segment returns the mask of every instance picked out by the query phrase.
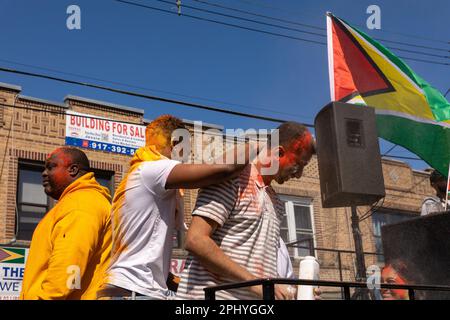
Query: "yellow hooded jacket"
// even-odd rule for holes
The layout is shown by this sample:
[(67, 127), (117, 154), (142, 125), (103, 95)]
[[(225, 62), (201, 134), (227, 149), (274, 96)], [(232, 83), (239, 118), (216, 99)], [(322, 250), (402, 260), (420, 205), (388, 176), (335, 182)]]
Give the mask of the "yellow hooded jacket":
[(111, 247), (110, 192), (95, 180), (93, 173), (87, 173), (69, 185), (64, 191), (55, 207), (47, 213), (38, 225), (34, 232), (26, 265), (20, 298), (25, 299), (96, 299), (96, 292), (103, 281), (110, 258)]

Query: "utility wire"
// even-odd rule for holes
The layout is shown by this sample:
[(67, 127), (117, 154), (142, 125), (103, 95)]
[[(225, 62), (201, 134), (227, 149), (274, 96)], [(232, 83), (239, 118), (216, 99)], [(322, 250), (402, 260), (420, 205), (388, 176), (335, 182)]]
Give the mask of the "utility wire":
[[(183, 5), (183, 7), (198, 11), (220, 16), (239, 20), (254, 23), (271, 27), (274, 27), (290, 31), (293, 31), (312, 35), (321, 37), (326, 38), (327, 36), (326, 34), (320, 33), (311, 32), (293, 28), (286, 27), (274, 24), (267, 23), (256, 20), (244, 18), (227, 14), (222, 13), (215, 11), (203, 9), (187, 5)], [(446, 59), (450, 59), (450, 56), (439, 55), (415, 50), (411, 50), (394, 47), (386, 47), (393, 50), (394, 50), (416, 54)], [(172, 5), (173, 3), (169, 1), (165, 0), (152, 0), (158, 2)]]
[(374, 37), (374, 39), (384, 42), (389, 43), (399, 44), (401, 45), (414, 47), (426, 49), (431, 50), (446, 52), (450, 52), (450, 49), (445, 49), (433, 47), (426, 46), (422, 45), (412, 44), (398, 41), (390, 40), (382, 38), (378, 38)]
[[(22, 109), (32, 111), (62, 115), (66, 115), (68, 114), (64, 111), (60, 111), (48, 109), (41, 109), (30, 107), (24, 107), (16, 105), (8, 104), (4, 103), (0, 103), (0, 106), (9, 107), (11, 107), (15, 109)], [(140, 125), (138, 123), (113, 119), (112, 121), (120, 123), (136, 125)], [(108, 119), (100, 117), (92, 116), (88, 115), (84, 115), (82, 116), (90, 119), (103, 120), (108, 120)], [(394, 158), (399, 158), (404, 159), (408, 157), (403, 157), (397, 156), (391, 155), (393, 156), (388, 156)], [(308, 176), (302, 175), (302, 177), (311, 178), (316, 178), (318, 177), (312, 176)], [(413, 158), (409, 158), (407, 159), (414, 160), (418, 160), (422, 161), (424, 160)], [(303, 124), (303, 125), (308, 126), (313, 126), (308, 124)]]
[[(276, 36), (301, 41), (323, 45), (327, 43), (318, 41), (302, 38), (266, 31), (229, 23), (219, 21), (200, 17), (187, 14), (182, 14), (181, 16), (187, 17), (198, 20), (203, 21), (214, 23), (231, 27), (242, 29), (256, 32)], [(112, 0), (121, 3), (144, 8), (159, 11), (178, 16), (178, 13), (168, 10), (162, 9), (141, 4), (127, 1), (123, 0)]]
[(431, 64), (435, 64), (440, 65), (450, 66), (450, 63), (440, 62), (433, 61), (429, 60), (419, 59), (410, 57), (398, 56), (398, 57), (402, 59), (414, 61), (427, 63)]
[(370, 217), (381, 208), (383, 207), (385, 199), (385, 197), (383, 197), (380, 205), (379, 202), (378, 202), (368, 210), (368, 211), (364, 216), (359, 218), (359, 222), (363, 221), (369, 218)]
[[(382, 29), (378, 31), (389, 33), (396, 34), (411, 38), (422, 40), (430, 41), (447, 45), (450, 45), (450, 41), (440, 40), (423, 37), (415, 35), (411, 35), (403, 33), (391, 31), (392, 30), (387, 30), (383, 28), (384, 29)], [(433, 47), (424, 46), (422, 47), (434, 50), (440, 50), (447, 51), (448, 53), (449, 50), (442, 49)], [(396, 40), (396, 42), (401, 44), (414, 46), (413, 44), (407, 43), (397, 42)], [(366, 28), (366, 26), (360, 25), (356, 25), (357, 27), (362, 28)], [(381, 40), (383, 39), (379, 38), (377, 39)], [(384, 40), (387, 41), (391, 41), (389, 40)]]
[(395, 158), (407, 160), (421, 161), (425, 161), (419, 158), (412, 157), (400, 156), (396, 156), (388, 155), (385, 157), (390, 157)]
[[(287, 122), (288, 120), (256, 115), (230, 110), (188, 102), (149, 95), (141, 93), (118, 89), (99, 85), (85, 82), (81, 82), (57, 77), (41, 74), (12, 69), (8, 68), (0, 67), (0, 71), (8, 73), (24, 75), (24, 76), (40, 78), (55, 81), (94, 88), (106, 91), (152, 100), (186, 106), (198, 109), (206, 110), (228, 114), (238, 116), (273, 122), (282, 123)], [(313, 128), (313, 124), (303, 124), (307, 127)]]
[[(226, 6), (208, 2), (203, 0), (191, 0), (193, 1), (207, 5), (216, 7), (232, 11), (246, 14), (254, 16), (281, 22), (298, 25), (304, 27), (312, 28), (318, 30), (326, 31), (326, 28), (321, 27), (313, 25), (296, 22), (277, 18), (269, 16), (247, 11)], [(432, 50), (447, 52), (450, 52), (450, 49), (445, 49), (427, 46), (408, 43), (397, 41), (390, 40), (379, 38), (374, 37), (374, 39), (382, 41), (389, 43), (400, 44), (406, 46), (421, 48)], [(320, 35), (326, 37), (325, 33)], [(443, 56), (446, 57), (448, 56)]]
[[(440, 43), (448, 45), (450, 45), (450, 41), (443, 40), (439, 40), (431, 38), (414, 35), (411, 34), (398, 32), (390, 30), (384, 28), (380, 31), (387, 33), (397, 34), (400, 35), (411, 38), (424, 40), (432, 42)], [(237, 1), (252, 5), (258, 7), (269, 9), (273, 9), (290, 13), (292, 13), (292, 10), (282, 9), (278, 7), (277, 7), (262, 5), (260, 3), (256, 3), (251, 1), (243, 0), (237, 0)], [(362, 28), (365, 28), (365, 26), (359, 25), (355, 25)]]
[[(363, 221), (367, 220), (369, 218), (380, 209), (384, 206), (384, 203), (387, 197), (388, 199), (392, 201), (393, 200), (402, 198), (402, 196), (401, 195), (397, 195), (391, 194), (393, 195), (387, 195), (376, 202), (370, 206), (369, 210), (368, 210), (362, 215), (358, 217), (360, 222)], [(404, 192), (404, 193), (408, 193), (413, 191), (413, 189), (417, 187), (420, 184), (426, 181), (428, 181), (428, 177), (422, 179), (414, 184), (413, 185), (412, 187), (405, 191)], [(325, 229), (327, 234), (331, 229), (335, 227), (331, 227), (327, 229)], [(332, 236), (331, 234), (326, 236), (326, 238)], [(358, 212), (359, 214), (359, 210), (357, 208)], [(381, 200), (381, 204), (379, 204), (380, 202)], [(321, 232), (324, 233), (326, 232)]]
[[(65, 116), (69, 114), (65, 111), (61, 111), (49, 109), (42, 109), (35, 107), (25, 106), (21, 106), (3, 103), (0, 103), (0, 106), (6, 107), (10, 107), (14, 109), (24, 110), (31, 111), (40, 112), (45, 114), (46, 113)], [(83, 114), (82, 117), (90, 119), (100, 120), (111, 121), (124, 124), (137, 125), (142, 125), (142, 124), (134, 122), (124, 121), (122, 120), (110, 119), (102, 117), (87, 115)], [(76, 113), (75, 116), (77, 116)]]
[(394, 149), (399, 145), (395, 144), (389, 149), (389, 150), (382, 155), (382, 157), (386, 156), (387, 155)]
[(269, 16), (256, 13), (243, 10), (229, 7), (226, 6), (199, 0), (191, 0), (193, 1), (211, 6), (212, 6), (228, 10), (246, 14), (254, 16), (260, 17), (271, 20), (299, 26), (306, 27), (318, 30), (326, 31), (326, 28), (316, 26), (302, 23), (294, 21), (291, 21), (274, 17)]
[[(364, 221), (370, 217), (380, 209), (384, 206), (384, 203), (387, 197), (390, 201), (391, 201), (402, 198), (404, 197), (400, 195), (390, 194), (382, 198), (372, 205), (370, 207), (364, 214), (358, 217), (360, 222)], [(414, 191), (412, 190), (417, 187), (420, 184), (426, 181), (428, 181), (428, 177), (427, 177), (423, 179), (422, 179), (414, 184), (412, 187), (402, 192), (407, 193)], [(327, 232), (332, 229), (333, 228), (328, 228)], [(382, 200), (381, 204), (378, 203)], [(329, 237), (330, 235), (326, 236)], [(359, 214), (359, 209), (358, 212)]]
[[(223, 25), (236, 28), (252, 31), (256, 32), (290, 39), (295, 40), (317, 44), (326, 46), (327, 44), (323, 42), (302, 38), (291, 36), (284, 34), (276, 33), (262, 30), (243, 26), (224, 22), (216, 20), (204, 18), (187, 14), (181, 14), (183, 16), (199, 20)], [(138, 3), (122, 0), (112, 0), (120, 3), (158, 11), (167, 13), (178, 16), (178, 13), (168, 10), (158, 8)], [(422, 59), (410, 58), (411, 57), (397, 56), (403, 59), (433, 64), (450, 66), (450, 63), (446, 63)], [(163, 0), (156, 0), (161, 1)]]
[(160, 90), (138, 86), (120, 82), (106, 80), (90, 76), (67, 72), (51, 68), (44, 67), (28, 64), (18, 62), (4, 59), (0, 59), (0, 62), (5, 62), (11, 64), (23, 66), (32, 68), (40, 70), (48, 71), (61, 74), (73, 76), (80, 78), (88, 79), (122, 86), (132, 88), (144, 90), (152, 92), (159, 92), (182, 97), (207, 101), (224, 104), (240, 107), (248, 109), (258, 110), (297, 117), (301, 117), (308, 118), (303, 115), (289, 113), (261, 107), (251, 106), (229, 102), (219, 100), (204, 98), (196, 96), (186, 95), (164, 90)]
[(429, 53), (424, 52), (415, 50), (410, 50), (396, 47), (392, 47), (386, 46), (386, 48), (390, 49), (404, 52), (417, 54), (426, 56), (435, 57), (443, 59), (450, 59), (450, 56), (448, 55), (440, 55)]
[[(162, 97), (148, 95), (136, 92), (128, 91), (104, 86), (61, 78), (51, 76), (43, 74), (34, 73), (18, 70), (8, 68), (0, 67), (0, 71), (8, 73), (17, 74), (32, 77), (40, 78), (59, 82), (94, 88), (101, 90), (108, 91), (125, 95), (143, 98), (146, 99), (186, 106), (199, 109), (206, 110), (239, 116), (243, 117), (280, 123), (288, 122), (288, 120), (274, 118), (250, 114), (209, 106), (192, 103), (179, 100), (170, 99)], [(422, 159), (410, 157), (403, 157), (391, 156), (389, 157), (410, 160), (424, 161)], [(310, 124), (302, 123), (305, 127), (314, 128), (314, 125)]]
[[(94, 88), (101, 90), (132, 96), (174, 104), (182, 105), (199, 109), (229, 114), (243, 117), (280, 123), (288, 122), (288, 120), (274, 118), (249, 114), (208, 106), (196, 104), (188, 102), (147, 95), (140, 93), (107, 87), (94, 84), (66, 79), (40, 74), (0, 67), (0, 71), (8, 73), (17, 74), (30, 77), (34, 77), (65, 83)], [(422, 159), (410, 157), (391, 156), (389, 157), (395, 158), (411, 160), (423, 161)], [(302, 123), (305, 127), (314, 128), (314, 125), (310, 124)], [(49, 112), (48, 110), (44, 110), (45, 112)]]
[[(282, 26), (251, 19), (235, 16), (210, 10), (200, 8), (188, 5), (183, 4), (183, 8), (188, 8), (197, 11), (212, 14), (220, 16), (239, 20), (258, 24), (267, 26), (274, 27), (287, 30), (292, 31), (308, 34), (326, 38), (326, 35), (319, 33), (301, 30), (299, 29)], [(172, 5), (173, 3), (169, 1), (163, 0), (152, 0), (155, 1)]]
[[(14, 109), (24, 110), (45, 113), (67, 116), (69, 114), (65, 111), (63, 111), (48, 109), (44, 109), (28, 106), (21, 106), (14, 104), (0, 103), (0, 106), (6, 107), (10, 107)], [(83, 115), (83, 117), (91, 119), (102, 120), (108, 120), (116, 122), (125, 124), (138, 125), (143, 125), (138, 123), (113, 119), (108, 119), (96, 116), (87, 115)], [(425, 178), (414, 185), (409, 189), (405, 192), (410, 192), (419, 184), (429, 179)], [(307, 178), (318, 179), (318, 176), (312, 176), (304, 174), (303, 173), (302, 178)], [(389, 195), (389, 198), (392, 199), (400, 198), (402, 196), (396, 195)], [(12, 129), (12, 117), (10, 127)], [(392, 156), (394, 158), (396, 157)]]

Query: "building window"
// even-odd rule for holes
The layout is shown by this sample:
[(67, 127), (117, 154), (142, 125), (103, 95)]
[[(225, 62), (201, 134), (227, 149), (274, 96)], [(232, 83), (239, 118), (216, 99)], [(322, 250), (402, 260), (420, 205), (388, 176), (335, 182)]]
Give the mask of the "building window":
[(302, 257), (310, 255), (314, 255), (314, 234), (313, 213), (312, 200), (303, 198), (287, 196), (279, 196), (285, 205), (285, 213), (281, 222), (280, 231), (281, 237), (287, 244), (296, 242), (296, 247), (292, 247), (288, 246), (288, 249), (291, 256), (298, 257)]
[(40, 221), (48, 210), (49, 206), (49, 199), (45, 193), (42, 184), (42, 178), (43, 164), (37, 163), (19, 161), (19, 168), (17, 194), (17, 219), (16, 223), (17, 237), (18, 240), (31, 240), (33, 232)]
[(396, 213), (386, 210), (380, 209), (372, 215), (373, 236), (375, 241), (375, 249), (377, 254), (377, 258), (378, 262), (384, 262), (382, 242), (381, 229), (382, 226), (389, 224), (405, 221), (415, 217), (415, 215), (411, 213), (400, 213), (396, 212)]

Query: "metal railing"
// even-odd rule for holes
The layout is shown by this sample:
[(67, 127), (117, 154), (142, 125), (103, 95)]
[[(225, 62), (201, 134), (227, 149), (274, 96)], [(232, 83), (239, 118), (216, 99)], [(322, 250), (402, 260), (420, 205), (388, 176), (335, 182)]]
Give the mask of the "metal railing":
[[(299, 285), (303, 285), (327, 287), (339, 287), (343, 289), (344, 295), (344, 300), (351, 300), (350, 288), (363, 288), (368, 290), (368, 283), (356, 282), (328, 281), (316, 280), (287, 279), (275, 278), (273, 279), (260, 279), (249, 281), (207, 287), (203, 289), (205, 293), (205, 300), (215, 300), (217, 291), (243, 288), (258, 285), (262, 285), (263, 296), (263, 300), (275, 300), (275, 284)], [(415, 291), (435, 291), (450, 292), (450, 286), (426, 285), (410, 285), (388, 284), (379, 284), (379, 289), (399, 289), (408, 290), (408, 295), (410, 300), (416, 300)]]
[[(339, 280), (343, 282), (343, 271), (342, 254), (350, 254), (352, 255), (356, 254), (355, 251), (338, 249), (323, 248), (311, 246), (300, 246), (295, 243), (291, 243), (286, 245), (289, 247), (296, 248), (305, 249), (309, 250), (311, 256), (316, 256), (316, 252), (327, 252), (336, 253), (337, 255), (337, 259), (339, 275)], [(384, 256), (383, 254), (374, 252), (364, 252), (364, 257), (365, 255), (380, 256)], [(356, 279), (356, 275), (354, 275), (355, 277)]]

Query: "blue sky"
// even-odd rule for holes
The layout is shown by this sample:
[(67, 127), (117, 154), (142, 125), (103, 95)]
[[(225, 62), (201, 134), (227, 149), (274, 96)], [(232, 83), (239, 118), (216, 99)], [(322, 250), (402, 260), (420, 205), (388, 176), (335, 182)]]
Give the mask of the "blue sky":
[[(327, 54), (325, 46), (238, 29), (123, 4), (110, 0), (44, 0), (38, 1), (0, 0), (0, 27), (2, 31), (0, 58), (0, 65), (95, 83), (255, 114), (312, 123), (317, 112), (330, 101), (328, 75)], [(450, 21), (447, 16), (450, 11), (450, 0), (415, 1), (399, 0), (381, 1), (319, 0), (313, 1), (275, 0), (204, 0), (213, 3), (325, 28), (325, 12), (330, 11), (354, 25), (362, 25), (362, 30), (375, 37), (450, 50), (449, 44), (401, 35), (406, 34), (449, 42)], [(186, 119), (199, 120), (223, 125), (227, 128), (274, 128), (276, 123), (244, 118), (204, 111), (39, 79), (26, 78), (0, 72), (0, 81), (23, 86), (22, 94), (61, 102), (68, 93), (144, 109), (146, 118), (152, 118), (163, 113), (170, 113)], [(444, 94), (450, 87), (450, 66), (429, 64), (413, 61), (406, 61), (412, 69)], [(323, 42), (325, 38), (209, 15), (182, 8), (183, 13)], [(71, 3), (81, 7), (81, 30), (68, 30), (66, 26), (66, 9)], [(365, 10), (374, 3), (381, 8), (381, 31), (369, 30), (365, 27), (368, 16)], [(47, 68), (141, 87), (147, 90), (111, 84), (18, 65), (12, 62)], [(170, 5), (153, 0), (129, 0), (176, 12), (175, 0)], [(182, 0), (183, 4), (236, 15), (235, 13), (208, 6), (191, 0)], [(394, 51), (399, 55), (448, 63), (450, 60)], [(449, 52), (444, 52), (394, 45), (401, 48), (449, 56)], [(392, 155), (413, 156), (399, 146)], [(410, 161), (411, 166), (418, 169), (427, 167), (424, 162)], [(284, 24), (285, 26), (321, 33), (325, 31)], [(382, 142), (381, 151), (385, 153), (393, 144)], [(282, 24), (274, 21), (258, 19), (269, 23)]]

